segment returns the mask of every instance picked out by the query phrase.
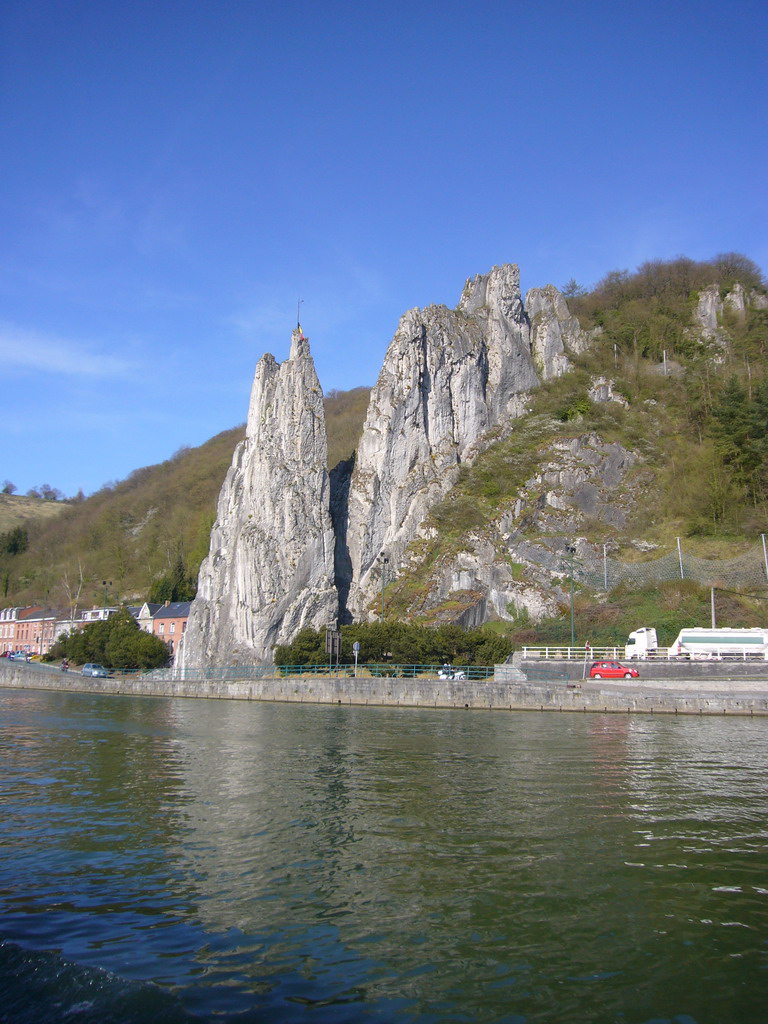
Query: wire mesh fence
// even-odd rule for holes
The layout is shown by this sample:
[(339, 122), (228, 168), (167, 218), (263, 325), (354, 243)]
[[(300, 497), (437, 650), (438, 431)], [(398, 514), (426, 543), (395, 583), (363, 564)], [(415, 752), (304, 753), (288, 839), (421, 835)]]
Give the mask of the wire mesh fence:
[(712, 560), (701, 558), (686, 552), (679, 540), (677, 550), (655, 559), (639, 563), (624, 562), (608, 557), (604, 549), (602, 557), (589, 561), (583, 557), (574, 561), (573, 570), (574, 579), (593, 590), (609, 591), (623, 583), (640, 587), (658, 582), (685, 579), (709, 586), (748, 588), (768, 585), (768, 563), (764, 536), (752, 549), (732, 559)]

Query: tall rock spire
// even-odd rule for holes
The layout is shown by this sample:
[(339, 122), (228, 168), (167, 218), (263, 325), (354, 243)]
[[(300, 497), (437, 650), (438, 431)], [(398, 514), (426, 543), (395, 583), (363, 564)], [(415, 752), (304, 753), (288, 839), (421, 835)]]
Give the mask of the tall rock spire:
[(338, 600), (334, 582), (334, 540), (329, 509), (329, 485), (323, 397), (307, 340), (299, 325), (292, 333), (289, 359), (279, 365), (268, 353), (257, 364), (250, 400), (246, 436), (238, 446), (220, 494), (208, 557), (203, 561), (184, 644), (185, 666), (230, 665), (270, 661), (274, 644), (289, 642), (302, 627), (320, 628), (337, 617)]

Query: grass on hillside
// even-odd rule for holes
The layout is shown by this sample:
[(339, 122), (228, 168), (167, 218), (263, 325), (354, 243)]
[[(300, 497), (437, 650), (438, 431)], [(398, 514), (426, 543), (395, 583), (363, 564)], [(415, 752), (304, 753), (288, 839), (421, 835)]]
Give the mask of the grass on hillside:
[(34, 521), (29, 527), (29, 548), (23, 553), (3, 560), (0, 570), (4, 593), (0, 594), (5, 603), (24, 604), (39, 602), (59, 607), (69, 606), (77, 593), (79, 606), (144, 600), (153, 579), (168, 571), (181, 554), (188, 566), (206, 555), (217, 496), (243, 427), (221, 433), (199, 448), (182, 449), (166, 462), (135, 471), (125, 481), (105, 487), (81, 503), (68, 506), (60, 516), (49, 522)]
[(45, 520), (58, 516), (67, 509), (71, 507), (70, 503), (16, 495), (0, 494), (0, 533), (5, 533), (19, 526), (27, 526), (31, 521)]

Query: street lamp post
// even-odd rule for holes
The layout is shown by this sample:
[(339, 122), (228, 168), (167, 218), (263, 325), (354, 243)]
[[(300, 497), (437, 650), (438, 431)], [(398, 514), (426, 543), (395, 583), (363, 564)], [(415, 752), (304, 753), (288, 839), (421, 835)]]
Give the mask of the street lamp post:
[(338, 674), (338, 670), (341, 642), (341, 633), (337, 626), (335, 619), (326, 628), (326, 652), (329, 656), (329, 675), (332, 670), (335, 658), (336, 669)]
[(566, 550), (569, 556), (569, 571), (570, 593), (570, 617), (571, 639), (571, 647), (575, 646), (575, 630), (574, 607), (574, 558), (576, 551), (575, 546), (567, 545)]
[(381, 591), (381, 619), (384, 620), (385, 616), (385, 588), (386, 584), (389, 580), (388, 569), (389, 559), (382, 553), (379, 557), (380, 569)]

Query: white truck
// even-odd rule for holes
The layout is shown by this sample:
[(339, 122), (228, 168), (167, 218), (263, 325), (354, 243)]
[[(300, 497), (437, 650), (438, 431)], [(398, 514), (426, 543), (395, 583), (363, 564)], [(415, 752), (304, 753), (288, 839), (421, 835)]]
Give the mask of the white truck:
[(656, 655), (658, 650), (658, 642), (656, 629), (652, 627), (642, 627), (630, 633), (625, 645), (625, 660), (644, 658), (651, 656)]
[(684, 628), (669, 648), (659, 648), (656, 629), (652, 627), (642, 627), (630, 633), (625, 646), (625, 659), (645, 658), (654, 657), (659, 658), (705, 660), (727, 658), (756, 659), (768, 660), (768, 629), (756, 628), (733, 628), (729, 627), (713, 628), (696, 627)]

